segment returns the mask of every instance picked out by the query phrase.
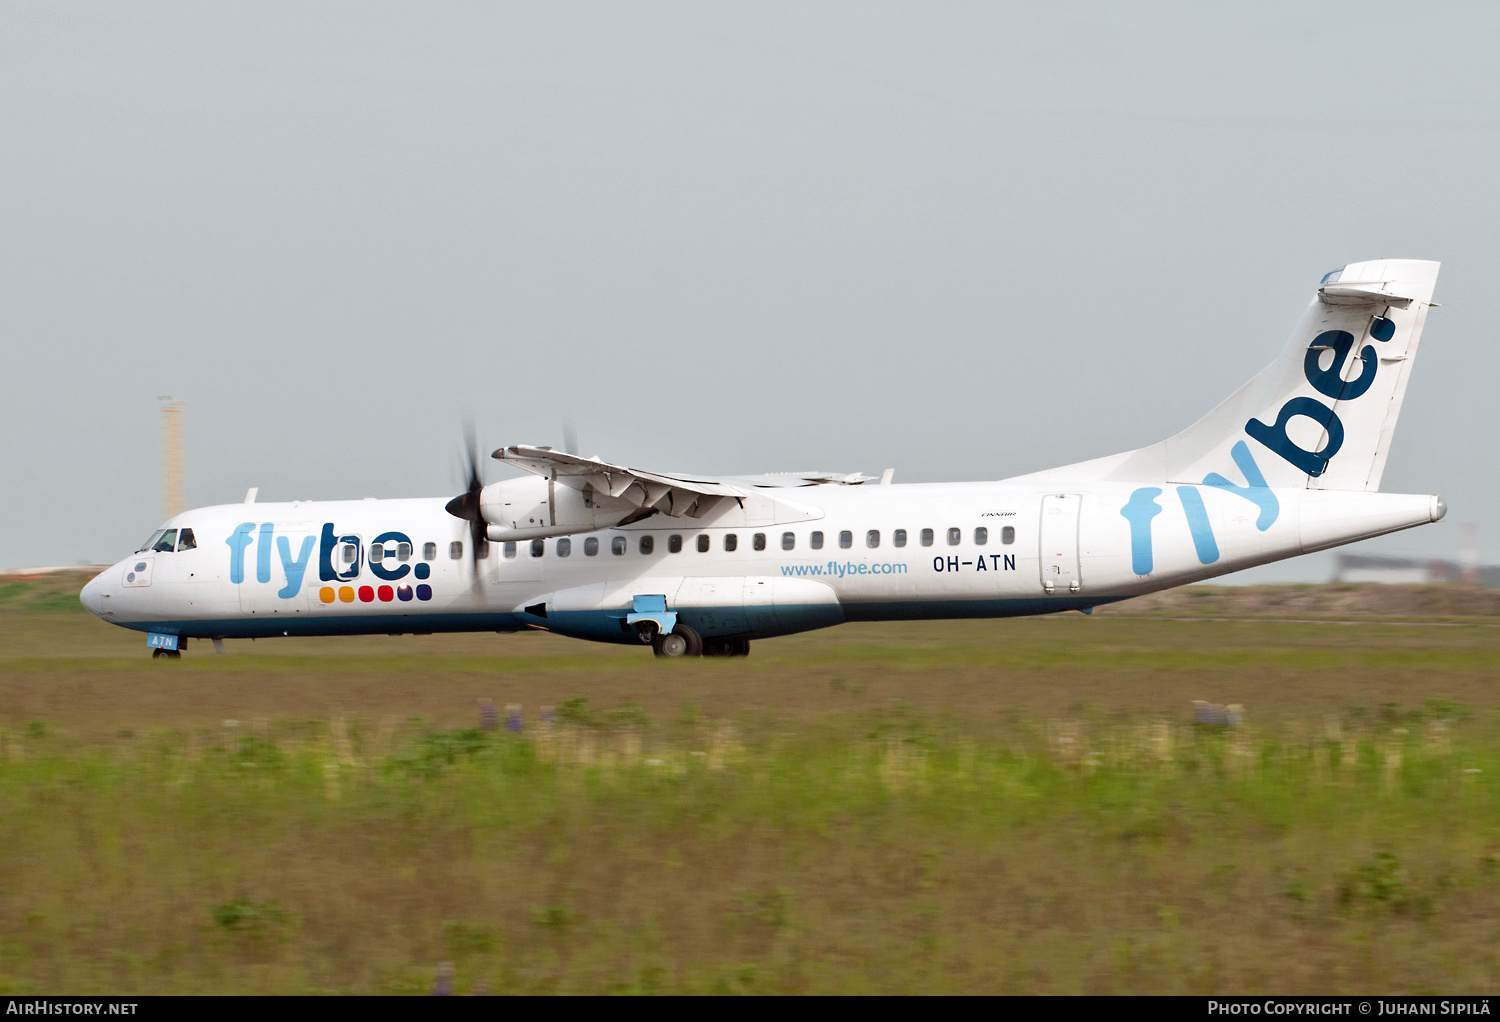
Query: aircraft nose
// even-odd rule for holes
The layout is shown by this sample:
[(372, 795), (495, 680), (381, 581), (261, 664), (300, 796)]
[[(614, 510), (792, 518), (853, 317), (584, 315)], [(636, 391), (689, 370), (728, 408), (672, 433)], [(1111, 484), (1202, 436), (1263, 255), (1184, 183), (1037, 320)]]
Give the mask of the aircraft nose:
[(86, 609), (97, 616), (102, 616), (105, 602), (103, 576), (101, 575), (88, 582), (80, 592), (80, 600)]

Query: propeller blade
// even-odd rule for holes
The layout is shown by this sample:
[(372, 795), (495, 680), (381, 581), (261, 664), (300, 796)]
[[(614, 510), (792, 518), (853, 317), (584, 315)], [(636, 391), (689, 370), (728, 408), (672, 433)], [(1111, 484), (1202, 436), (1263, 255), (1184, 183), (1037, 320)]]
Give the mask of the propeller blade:
[(468, 559), (471, 575), (471, 589), (477, 594), (480, 587), (478, 561), (481, 544), (487, 544), (487, 524), (484, 520), (481, 509), (481, 497), (484, 484), (481, 472), (475, 428), (472, 419), (466, 419), (463, 427), (466, 462), (466, 491), (452, 499), (444, 506), (447, 512), (469, 523)]

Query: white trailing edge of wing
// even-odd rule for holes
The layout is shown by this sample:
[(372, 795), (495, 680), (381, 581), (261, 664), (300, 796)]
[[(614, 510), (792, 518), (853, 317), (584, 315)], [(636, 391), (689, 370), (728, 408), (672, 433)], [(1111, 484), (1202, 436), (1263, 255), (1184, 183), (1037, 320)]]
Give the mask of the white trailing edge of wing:
[(639, 470), (539, 447), (516, 445), (494, 451), (492, 457), (533, 473), (533, 477), (508, 480), (485, 486), (479, 503), (491, 542), (523, 541), (599, 530), (633, 522), (657, 514), (675, 518), (702, 518), (727, 500), (743, 500), (747, 491), (718, 481), (688, 479)]

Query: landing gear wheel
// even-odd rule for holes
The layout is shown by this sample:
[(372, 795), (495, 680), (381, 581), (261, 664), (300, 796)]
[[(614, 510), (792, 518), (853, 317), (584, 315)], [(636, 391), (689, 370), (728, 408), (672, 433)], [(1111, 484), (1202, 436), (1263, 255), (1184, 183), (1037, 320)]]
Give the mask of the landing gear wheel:
[(724, 638), (713, 638), (704, 640), (704, 655), (712, 657), (727, 657), (734, 656), (735, 640)]
[(703, 638), (690, 626), (679, 623), (670, 634), (657, 636), (652, 644), (655, 654), (660, 657), (674, 658), (702, 656), (704, 648)]
[(674, 632), (663, 635), (658, 635), (652, 644), (655, 655), (659, 657), (676, 659), (686, 656), (688, 651), (688, 645), (686, 637)]
[(152, 655), (153, 659), (165, 658), (176, 659), (181, 657), (181, 652), (177, 650), (169, 650), (158, 648), (152, 650)]
[(732, 650), (729, 654), (731, 656), (744, 657), (749, 655), (750, 651), (750, 643), (748, 639), (737, 639), (731, 641)]

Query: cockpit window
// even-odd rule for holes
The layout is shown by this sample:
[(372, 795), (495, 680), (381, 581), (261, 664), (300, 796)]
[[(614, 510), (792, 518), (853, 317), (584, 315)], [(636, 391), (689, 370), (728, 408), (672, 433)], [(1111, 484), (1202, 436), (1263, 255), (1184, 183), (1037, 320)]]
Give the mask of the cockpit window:
[(164, 552), (172, 552), (175, 548), (177, 533), (177, 529), (170, 529), (163, 532), (160, 538), (151, 548), (153, 551)]
[(196, 542), (192, 528), (185, 528), (180, 530), (178, 539), (177, 548), (179, 552), (196, 548)]
[(164, 534), (166, 530), (156, 530), (148, 539), (136, 552), (146, 552), (154, 549), (157, 542)]

